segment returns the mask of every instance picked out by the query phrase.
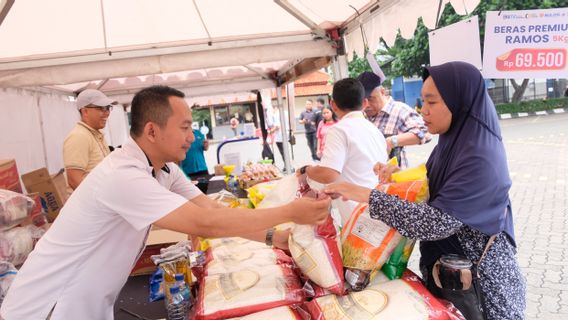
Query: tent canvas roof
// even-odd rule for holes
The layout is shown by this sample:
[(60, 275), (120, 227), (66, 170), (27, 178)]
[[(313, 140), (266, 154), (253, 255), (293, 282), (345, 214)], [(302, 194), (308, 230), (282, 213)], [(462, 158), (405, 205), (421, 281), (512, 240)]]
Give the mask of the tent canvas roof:
[[(380, 36), (392, 43), (399, 29), (404, 37), (412, 37), (418, 17), (422, 17), (428, 27), (434, 28), (439, 0), (383, 0), (379, 1), (357, 0), (240, 0), (170, 0), (166, 1), (148, 0), (60, 0), (48, 1), (16, 0), (0, 26), (0, 87), (44, 87), (69, 94), (87, 87), (94, 87), (113, 95), (128, 94), (150, 84), (166, 84), (181, 88), (193, 88), (187, 91), (193, 95), (205, 95), (230, 91), (244, 91), (274, 86), (329, 64), (337, 53), (338, 39), (330, 35), (329, 31), (344, 30), (347, 52), (364, 50), (359, 25), (363, 26), (370, 48), (377, 48)], [(479, 0), (441, 0), (442, 5), (451, 2), (458, 13), (466, 14), (474, 9)], [(357, 16), (355, 9), (362, 15)]]

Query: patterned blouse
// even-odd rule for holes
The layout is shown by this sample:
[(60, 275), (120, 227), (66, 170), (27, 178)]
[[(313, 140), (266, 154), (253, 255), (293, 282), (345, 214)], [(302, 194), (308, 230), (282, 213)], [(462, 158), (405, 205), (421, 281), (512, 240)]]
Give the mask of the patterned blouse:
[[(490, 237), (462, 223), (454, 217), (424, 203), (420, 204), (404, 201), (395, 196), (385, 194), (373, 189), (369, 201), (369, 208), (371, 217), (382, 221), (399, 231), (402, 235), (413, 239), (429, 241), (443, 239), (455, 234), (459, 241), (466, 256), (473, 261), (478, 261)], [(480, 279), (487, 319), (524, 319), (525, 299), (525, 281), (516, 260), (516, 250), (505, 233), (500, 233), (491, 246), (479, 267)], [(421, 271), (423, 275), (427, 275), (425, 267), (421, 265)]]

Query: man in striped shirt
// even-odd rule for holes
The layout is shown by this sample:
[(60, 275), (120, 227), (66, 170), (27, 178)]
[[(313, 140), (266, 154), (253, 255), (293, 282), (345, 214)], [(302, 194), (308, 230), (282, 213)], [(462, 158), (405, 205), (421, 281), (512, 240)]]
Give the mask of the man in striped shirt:
[(387, 145), (387, 151), (390, 157), (396, 156), (398, 160), (400, 167), (404, 169), (408, 167), (408, 160), (404, 146), (422, 144), (431, 141), (431, 135), (429, 134), (422, 118), (416, 111), (404, 103), (396, 101), (388, 95), (385, 88), (381, 86), (380, 78), (372, 72), (364, 72), (357, 78), (363, 85), (365, 90), (364, 111), (368, 119), (382, 132), (386, 139)]

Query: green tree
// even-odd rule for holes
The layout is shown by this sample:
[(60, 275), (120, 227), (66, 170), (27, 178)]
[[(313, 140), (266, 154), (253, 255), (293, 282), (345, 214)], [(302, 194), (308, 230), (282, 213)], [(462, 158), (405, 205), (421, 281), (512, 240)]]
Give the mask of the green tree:
[[(393, 46), (389, 47), (381, 38), (381, 48), (377, 51), (376, 56), (381, 60), (391, 60), (389, 67), (384, 69), (386, 75), (390, 78), (401, 76), (408, 77), (419, 76), (423, 67), (430, 64), (429, 57), (428, 30), (420, 18), (413, 39), (405, 39), (398, 35)], [(563, 7), (568, 7), (568, 0), (481, 0), (479, 4), (471, 15), (479, 15), (481, 49), (483, 46), (485, 29), (485, 19), (487, 11), (510, 10), (520, 10), (541, 9)], [(438, 22), (439, 28), (461, 21), (465, 17), (457, 15), (450, 4), (446, 4)], [(515, 90), (512, 101), (515, 102), (520, 101), (528, 84), (529, 79), (524, 79), (520, 85), (513, 79), (509, 79)], [(362, 71), (370, 69), (364, 58), (358, 57), (359, 61), (353, 60), (350, 64), (349, 68), (351, 76), (351, 70), (361, 70), (361, 68), (369, 68)]]

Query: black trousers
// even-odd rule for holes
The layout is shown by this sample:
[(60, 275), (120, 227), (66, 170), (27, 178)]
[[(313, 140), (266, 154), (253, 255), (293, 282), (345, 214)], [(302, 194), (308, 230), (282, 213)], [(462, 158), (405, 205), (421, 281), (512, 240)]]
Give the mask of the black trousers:
[(312, 132), (308, 133), (307, 131), (306, 136), (306, 137), (309, 149), (310, 149), (311, 155), (313, 160), (319, 160), (319, 158), (317, 156), (317, 150), (316, 152), (317, 145), (316, 132)]

